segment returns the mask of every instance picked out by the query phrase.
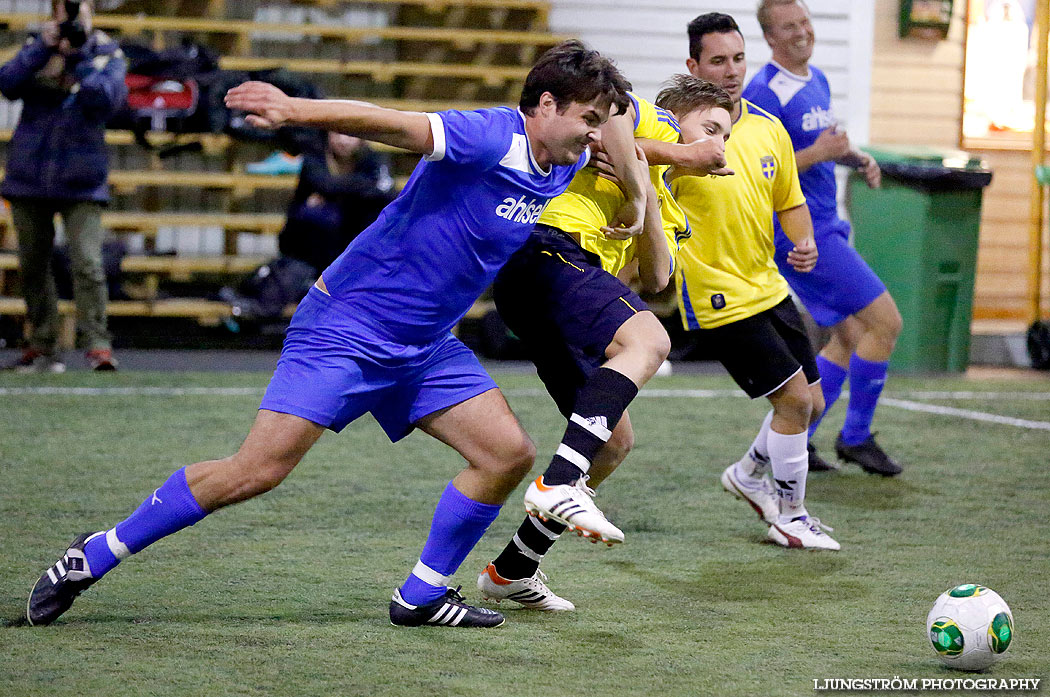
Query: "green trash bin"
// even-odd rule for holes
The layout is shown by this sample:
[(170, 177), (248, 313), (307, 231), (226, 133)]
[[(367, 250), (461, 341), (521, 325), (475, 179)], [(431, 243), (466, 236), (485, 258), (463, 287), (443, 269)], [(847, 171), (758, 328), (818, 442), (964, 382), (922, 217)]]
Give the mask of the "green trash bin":
[(857, 172), (850, 175), (848, 201), (856, 248), (887, 286), (903, 317), (903, 328), (891, 361), (891, 369), (902, 372), (963, 372), (968, 364), (970, 329), (983, 188), (991, 182), (992, 173), (982, 161), (960, 151), (918, 147), (865, 147), (882, 168), (882, 189), (870, 190)]

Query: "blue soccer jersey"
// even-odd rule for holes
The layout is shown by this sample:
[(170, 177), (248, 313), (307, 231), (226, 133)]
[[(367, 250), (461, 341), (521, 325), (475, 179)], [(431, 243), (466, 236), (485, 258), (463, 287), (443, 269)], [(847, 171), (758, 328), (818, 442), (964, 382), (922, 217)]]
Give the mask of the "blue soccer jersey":
[[(833, 162), (819, 162), (798, 175), (811, 214), (819, 255), (815, 268), (809, 272), (797, 272), (786, 259), (794, 245), (775, 220), (776, 263), (781, 273), (819, 325), (830, 328), (857, 313), (886, 291), (886, 287), (848, 242), (850, 225), (838, 216), (836, 193), (835, 166)], [(812, 145), (823, 131), (835, 125), (828, 82), (824, 73), (810, 65), (808, 77), (797, 76), (771, 61), (758, 72), (744, 91), (744, 97), (778, 117), (788, 132), (796, 152)]]
[[(824, 73), (810, 65), (808, 78), (796, 75), (771, 61), (754, 76), (745, 89), (743, 97), (779, 118), (789, 135), (796, 152), (812, 145), (822, 131), (834, 126), (836, 122), (832, 111), (830, 87)], [(835, 166), (833, 162), (820, 162), (799, 173), (800, 183), (818, 235), (823, 231), (840, 230), (847, 224), (838, 217), (836, 193)], [(784, 237), (777, 225), (778, 237)]]
[(403, 344), (423, 344), (449, 332), (490, 284), (498, 270), (525, 241), (548, 201), (562, 193), (589, 158), (586, 151), (574, 166), (538, 166), (526, 136), (524, 115), (516, 109), (502, 107), (472, 111), (447, 111), (430, 115), (435, 151), (419, 163), (403, 191), (322, 275), (329, 295), (352, 309), (363, 324), (386, 339)]

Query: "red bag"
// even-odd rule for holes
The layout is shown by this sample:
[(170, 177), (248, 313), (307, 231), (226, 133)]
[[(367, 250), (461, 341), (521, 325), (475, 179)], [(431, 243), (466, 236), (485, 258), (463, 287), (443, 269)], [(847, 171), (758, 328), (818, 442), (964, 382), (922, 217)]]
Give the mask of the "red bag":
[(135, 121), (148, 120), (149, 124), (148, 130), (159, 131), (170, 130), (179, 131), (175, 123), (169, 124), (169, 119), (184, 119), (194, 113), (198, 106), (199, 88), (194, 79), (177, 80), (127, 73), (125, 80), (128, 91), (127, 105)]

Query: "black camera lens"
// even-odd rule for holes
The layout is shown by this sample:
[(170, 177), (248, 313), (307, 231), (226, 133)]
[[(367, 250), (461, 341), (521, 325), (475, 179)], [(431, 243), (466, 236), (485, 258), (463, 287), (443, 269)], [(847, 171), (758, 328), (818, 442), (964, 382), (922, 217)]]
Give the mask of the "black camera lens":
[(73, 48), (80, 48), (87, 42), (87, 33), (85, 25), (79, 18), (81, 7), (81, 0), (65, 0), (64, 5), (67, 19), (59, 24), (59, 35), (61, 39), (66, 39)]
[(59, 35), (61, 39), (66, 39), (73, 48), (80, 48), (87, 42), (87, 33), (83, 23), (78, 20), (67, 20), (59, 24)]

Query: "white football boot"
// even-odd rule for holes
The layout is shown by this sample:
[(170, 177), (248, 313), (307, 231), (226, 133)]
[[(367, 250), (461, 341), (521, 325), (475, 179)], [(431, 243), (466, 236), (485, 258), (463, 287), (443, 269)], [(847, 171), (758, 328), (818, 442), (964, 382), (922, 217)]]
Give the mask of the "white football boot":
[(779, 516), (779, 501), (773, 484), (769, 476), (764, 476), (760, 478), (742, 477), (737, 473), (735, 464), (727, 467), (723, 472), (720, 479), (722, 487), (729, 493), (738, 498), (747, 502), (768, 525), (776, 522)]
[(553, 520), (564, 525), (579, 536), (587, 538), (596, 544), (599, 540), (611, 546), (615, 543), (622, 543), (624, 539), (623, 532), (607, 520), (604, 514), (598, 509), (593, 500), (595, 493), (586, 483), (588, 477), (584, 476), (575, 483), (549, 486), (543, 483), (542, 475), (532, 482), (525, 493), (524, 502), (527, 513), (543, 520)]
[(505, 579), (499, 575), (491, 562), (478, 577), (478, 587), (484, 599), (498, 603), (502, 600), (507, 599), (518, 603), (527, 608), (548, 611), (572, 611), (576, 608), (573, 603), (555, 594), (545, 583), (546, 575), (538, 569), (534, 575), (528, 578), (516, 580)]
[(775, 522), (769, 527), (768, 538), (779, 545), (790, 548), (840, 550), (840, 544), (823, 531), (832, 532), (833, 528), (824, 524), (817, 518), (805, 515), (786, 523)]

